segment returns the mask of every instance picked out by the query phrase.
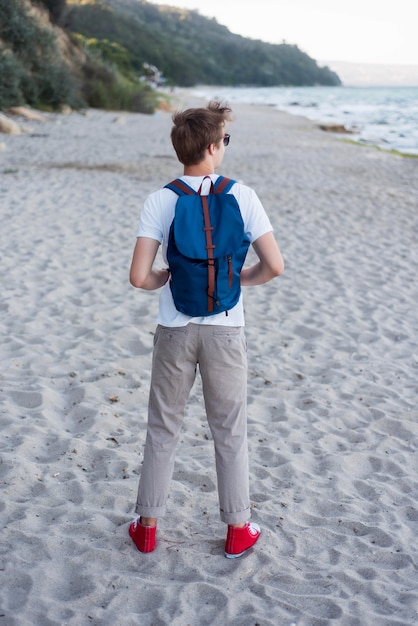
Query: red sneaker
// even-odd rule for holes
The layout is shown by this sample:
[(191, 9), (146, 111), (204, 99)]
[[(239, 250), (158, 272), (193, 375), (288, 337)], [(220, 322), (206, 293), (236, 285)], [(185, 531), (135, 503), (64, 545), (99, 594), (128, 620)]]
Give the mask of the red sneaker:
[(140, 522), (140, 518), (136, 518), (131, 524), (129, 528), (129, 534), (136, 546), (138, 550), (144, 553), (152, 552), (155, 548), (156, 544), (156, 531), (157, 527), (144, 526)]
[(247, 522), (243, 528), (234, 527), (229, 525), (227, 535), (225, 546), (225, 556), (232, 559), (240, 557), (251, 547), (255, 544), (261, 534), (260, 527), (255, 523)]

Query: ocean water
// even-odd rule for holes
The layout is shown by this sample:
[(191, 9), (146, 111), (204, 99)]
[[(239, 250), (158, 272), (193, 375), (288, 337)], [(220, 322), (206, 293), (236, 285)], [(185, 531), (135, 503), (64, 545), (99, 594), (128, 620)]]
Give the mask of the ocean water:
[(295, 115), (300, 115), (321, 123), (343, 124), (345, 128), (355, 132), (349, 137), (364, 144), (371, 144), (387, 150), (395, 150), (408, 154), (418, 154), (418, 87), (278, 87), (258, 88), (236, 87), (217, 87), (203, 86), (195, 89), (195, 93), (206, 98), (217, 97), (221, 98), (229, 103), (266, 104)]

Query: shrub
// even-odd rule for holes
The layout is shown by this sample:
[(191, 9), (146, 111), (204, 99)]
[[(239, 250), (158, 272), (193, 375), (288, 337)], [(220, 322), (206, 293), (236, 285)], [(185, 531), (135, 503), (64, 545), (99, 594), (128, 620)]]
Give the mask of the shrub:
[(116, 69), (97, 59), (89, 58), (83, 67), (84, 79), (82, 89), (83, 98), (90, 107), (111, 110), (127, 110), (145, 113), (153, 113), (158, 102), (158, 95), (147, 85), (136, 79), (131, 79), (123, 75)]
[[(92, 39), (74, 35), (73, 39), (83, 49), (87, 59), (84, 63), (80, 58), (71, 66), (66, 63), (57, 43), (55, 32), (51, 27), (45, 26), (38, 13), (32, 11), (30, 3), (25, 0), (0, 0), (0, 108), (25, 103), (36, 107), (56, 109), (64, 103), (76, 108), (84, 106), (107, 109), (123, 109), (146, 113), (153, 113), (158, 103), (159, 96), (147, 85), (140, 81), (133, 66), (131, 54), (123, 45), (108, 40)], [(38, 0), (56, 17), (66, 4), (63, 0)]]
[(55, 108), (64, 103), (74, 106), (79, 102), (73, 77), (58, 48), (54, 32), (50, 29), (43, 27), (30, 10), (23, 0), (0, 0), (0, 38), (8, 48), (0, 57), (1, 68), (0, 75), (0, 94), (3, 94), (1, 106), (8, 106), (24, 102), (38, 107), (44, 105)]
[(0, 109), (15, 105), (24, 103), (24, 97), (21, 88), (21, 80), (24, 73), (24, 70), (21, 64), (10, 51), (0, 49)]
[(72, 38), (82, 47), (89, 58), (101, 61), (105, 64), (113, 68), (117, 68), (122, 74), (132, 77), (136, 74), (132, 62), (132, 56), (125, 47), (116, 42), (112, 42), (106, 39), (87, 38), (77, 32)]

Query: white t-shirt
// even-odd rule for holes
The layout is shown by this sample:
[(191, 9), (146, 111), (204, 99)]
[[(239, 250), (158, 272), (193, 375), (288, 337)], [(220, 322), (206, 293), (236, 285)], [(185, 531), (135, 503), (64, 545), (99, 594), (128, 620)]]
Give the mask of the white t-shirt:
[[(151, 194), (145, 201), (140, 217), (137, 237), (145, 237), (157, 240), (162, 246), (162, 255), (165, 263), (167, 263), (167, 249), (170, 226), (174, 218), (176, 203), (179, 195), (169, 189), (163, 188)], [(225, 312), (203, 317), (190, 317), (178, 311), (175, 306), (168, 281), (162, 289), (160, 295), (157, 322), (162, 325), (170, 327), (177, 327), (184, 326), (190, 323), (229, 326), (245, 326), (244, 316), (242, 291), (238, 303), (226, 315)], [(230, 191), (237, 199), (241, 212), (246, 233), (251, 243), (266, 233), (273, 230), (271, 223), (259, 199), (254, 190), (240, 183), (235, 183)], [(198, 190), (204, 177), (183, 176), (180, 178), (196, 191)], [(202, 194), (209, 193), (210, 182), (207, 178), (204, 182)], [(214, 174), (210, 177), (214, 183), (219, 175)]]

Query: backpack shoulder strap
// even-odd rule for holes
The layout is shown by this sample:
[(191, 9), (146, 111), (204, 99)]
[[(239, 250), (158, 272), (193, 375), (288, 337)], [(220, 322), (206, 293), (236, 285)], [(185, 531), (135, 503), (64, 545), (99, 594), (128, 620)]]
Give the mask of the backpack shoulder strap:
[[(175, 192), (178, 196), (185, 195), (198, 195), (198, 193), (185, 182), (178, 178), (165, 185), (165, 187)], [(223, 176), (219, 176), (216, 181), (214, 185), (214, 193), (220, 194), (221, 193), (225, 193), (229, 191), (236, 181)]]
[(220, 193), (224, 193), (228, 192), (235, 183), (237, 181), (227, 178), (228, 177), (219, 176), (216, 181), (214, 185), (214, 192), (219, 194)]
[(195, 191), (188, 185), (180, 179), (176, 179), (170, 182), (171, 183), (166, 184), (164, 188), (167, 188), (175, 192), (178, 196), (187, 195), (197, 195)]

